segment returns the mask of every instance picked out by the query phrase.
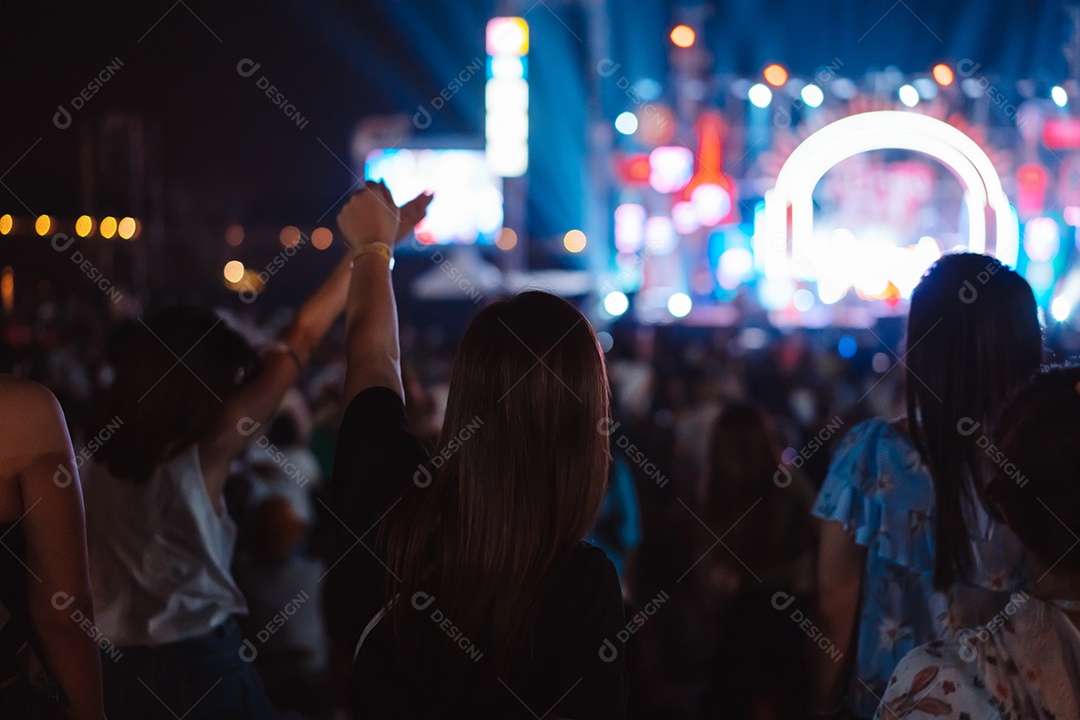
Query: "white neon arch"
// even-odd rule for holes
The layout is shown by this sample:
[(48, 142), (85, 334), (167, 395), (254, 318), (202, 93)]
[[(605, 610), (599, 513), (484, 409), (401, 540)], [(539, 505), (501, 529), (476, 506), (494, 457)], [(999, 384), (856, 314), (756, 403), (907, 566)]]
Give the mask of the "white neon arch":
[(993, 164), (982, 148), (963, 132), (942, 121), (921, 114), (898, 111), (875, 111), (850, 116), (836, 121), (813, 133), (794, 150), (781, 169), (774, 188), (765, 193), (764, 226), (755, 237), (755, 253), (762, 258), (765, 274), (770, 277), (787, 277), (788, 233), (787, 210), (791, 208), (791, 255), (804, 251), (813, 241), (813, 190), (827, 171), (844, 159), (868, 151), (882, 149), (905, 149), (930, 155), (952, 169), (961, 181), (969, 222), (968, 249), (973, 252), (986, 252), (986, 210), (993, 211), (995, 235), (994, 254), (1005, 265), (1015, 266), (1018, 253), (1018, 224)]

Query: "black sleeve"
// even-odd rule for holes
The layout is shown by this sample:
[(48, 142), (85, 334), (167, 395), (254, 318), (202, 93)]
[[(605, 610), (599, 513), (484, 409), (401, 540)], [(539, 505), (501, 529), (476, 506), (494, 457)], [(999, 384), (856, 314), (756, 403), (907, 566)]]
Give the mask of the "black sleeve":
[(428, 457), (426, 451), (409, 431), (403, 402), (397, 393), (385, 387), (373, 387), (361, 391), (351, 400), (341, 423), (335, 457), (333, 486), (336, 506), (334, 510), (354, 533), (370, 545), (371, 535), (363, 537), (383, 515), (402, 495), (414, 481)]
[(615, 567), (601, 549), (585, 544), (584, 561), (577, 564), (575, 593), (579, 599), (578, 612), (572, 613), (574, 619), (565, 636), (567, 640), (560, 669), (561, 681), (565, 688), (573, 687), (552, 711), (556, 715), (577, 720), (623, 720), (626, 716), (626, 680), (624, 656), (624, 640), (619, 639), (619, 632), (624, 629), (624, 613), (621, 589)]

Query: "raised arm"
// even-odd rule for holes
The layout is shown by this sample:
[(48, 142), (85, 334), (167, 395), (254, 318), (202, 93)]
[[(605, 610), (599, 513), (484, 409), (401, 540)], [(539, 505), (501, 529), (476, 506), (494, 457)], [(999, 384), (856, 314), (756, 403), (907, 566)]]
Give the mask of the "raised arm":
[(257, 438), (258, 428), (273, 416), (285, 392), (295, 381), (303, 364), (344, 308), (351, 274), (350, 262), (347, 256), (314, 293), (298, 310), (292, 322), (281, 336), (280, 342), (265, 353), (259, 372), (226, 402), (217, 420), (198, 444), (203, 475), (211, 498), (219, 498), (227, 476), (229, 462)]
[(1, 406), (17, 412), (17, 422), (10, 415), (3, 420), (5, 447), (0, 452), (5, 470), (15, 471), (23, 503), (21, 525), (26, 535), (29, 605), (35, 634), (42, 646), (46, 662), (70, 702), (69, 717), (81, 720), (104, 720), (100, 658), (97, 646), (81, 625), (84, 618), (93, 623), (93, 610), (88, 569), (83, 500), (71, 445), (61, 409), (49, 390), (35, 384), (6, 378), (0, 381)]
[(389, 251), (394, 243), (407, 235), (422, 217), (432, 198), (428, 195), (421, 195), (400, 208), (396, 207), (387, 188), (381, 183), (368, 182), (366, 188), (354, 194), (337, 217), (341, 233), (353, 248), (354, 261), (346, 311), (347, 335), (347, 366), (344, 400), (346, 404), (359, 392), (370, 387), (388, 387), (404, 399), (400, 365), (400, 353), (396, 304), (392, 286)]

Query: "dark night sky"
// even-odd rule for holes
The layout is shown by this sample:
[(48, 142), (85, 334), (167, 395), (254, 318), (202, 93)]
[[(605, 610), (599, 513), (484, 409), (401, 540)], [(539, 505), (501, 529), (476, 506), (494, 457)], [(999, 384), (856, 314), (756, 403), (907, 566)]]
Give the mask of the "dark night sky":
[[(483, 23), (495, 10), (495, 0), (330, 0), (265, 3), (155, 0), (143, 3), (5, 3), (0, 15), (1, 174), (33, 145), (33, 149), (1, 180), (35, 212), (79, 212), (77, 142), (79, 121), (116, 108), (137, 110), (162, 132), (161, 164), (173, 214), (178, 207), (205, 215), (209, 224), (252, 217), (276, 224), (301, 215), (312, 221), (346, 190), (354, 178), (321, 143), (345, 160), (349, 133), (359, 118), (372, 113), (413, 112), (476, 56), (483, 56)], [(992, 72), (1059, 80), (1066, 69), (1061, 50), (1070, 26), (1059, 2), (1028, 0), (848, 0), (739, 2), (716, 2), (705, 32), (718, 68), (756, 74), (767, 61), (779, 60), (805, 75), (838, 57), (847, 73), (893, 63), (908, 71), (923, 71), (941, 57), (970, 57)], [(571, 91), (556, 98), (533, 97), (536, 112), (551, 119), (552, 134), (580, 127), (581, 107), (557, 108), (564, 98), (583, 97), (587, 71), (572, 72), (585, 50), (572, 35), (585, 36), (582, 12), (575, 3), (546, 0), (527, 15), (558, 55), (545, 85)], [(679, 16), (672, 0), (608, 0), (614, 54), (628, 72), (666, 79), (665, 30)], [(440, 116), (433, 131), (471, 133), (482, 132), (482, 82), (468, 84)], [(302, 131), (235, 69), (240, 58), (252, 58), (310, 122)], [(124, 66), (76, 115), (72, 128), (58, 130), (51, 121), (59, 103), (67, 103), (107, 63), (118, 57)], [(21, 212), (17, 199), (0, 186), (0, 212)], [(558, 156), (558, 173), (578, 162), (575, 144)]]

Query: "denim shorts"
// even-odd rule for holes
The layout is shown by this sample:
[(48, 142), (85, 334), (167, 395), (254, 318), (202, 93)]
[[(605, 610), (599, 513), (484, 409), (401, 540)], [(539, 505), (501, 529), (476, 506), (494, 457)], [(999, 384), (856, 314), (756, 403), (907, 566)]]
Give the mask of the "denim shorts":
[(260, 679), (252, 664), (243, 660), (240, 655), (243, 634), (237, 621), (233, 618), (205, 636), (154, 647), (138, 646), (122, 646), (101, 654), (106, 714), (111, 720), (203, 720), (270, 720), (274, 714)]

